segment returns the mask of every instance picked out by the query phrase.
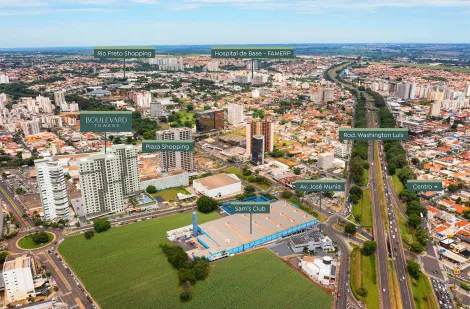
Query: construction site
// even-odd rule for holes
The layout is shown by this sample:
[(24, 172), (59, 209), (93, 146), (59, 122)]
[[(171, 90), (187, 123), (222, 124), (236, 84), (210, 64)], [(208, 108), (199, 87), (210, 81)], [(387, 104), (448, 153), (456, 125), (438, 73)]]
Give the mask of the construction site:
[[(193, 224), (174, 230), (167, 232), (167, 236), (170, 241), (178, 243), (183, 246), (188, 255), (193, 258), (200, 257), (204, 257), (210, 261), (212, 261), (231, 256), (266, 244), (291, 235), (299, 233), (316, 226), (318, 223), (317, 219), (285, 201), (281, 200), (271, 202), (270, 213), (260, 214), (252, 214), (252, 225), (250, 234), (250, 214), (230, 214), (230, 203), (225, 203), (222, 207), (223, 211), (227, 212), (228, 216), (199, 225), (197, 223), (197, 214), (193, 212)], [(262, 197), (257, 197), (261, 202), (267, 199)]]

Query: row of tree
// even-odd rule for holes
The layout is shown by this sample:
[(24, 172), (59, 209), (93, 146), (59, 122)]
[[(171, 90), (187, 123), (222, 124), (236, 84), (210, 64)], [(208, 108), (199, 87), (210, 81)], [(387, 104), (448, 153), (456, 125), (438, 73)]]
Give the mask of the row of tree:
[(167, 257), (169, 263), (178, 270), (179, 281), (182, 287), (182, 290), (180, 296), (181, 301), (189, 301), (192, 297), (191, 285), (200, 280), (205, 280), (209, 276), (210, 270), (210, 266), (208, 262), (205, 258), (197, 258), (190, 262), (186, 253), (181, 247), (165, 244), (161, 244), (160, 246), (163, 252)]
[[(359, 186), (364, 185), (365, 180), (363, 176), (364, 174), (364, 170), (369, 168), (369, 165), (367, 161), (368, 157), (368, 144), (366, 140), (362, 141), (355, 141), (353, 150), (351, 155), (350, 166), (349, 170), (350, 170), (351, 177), (355, 184)], [(367, 126), (365, 105), (366, 99), (363, 95), (359, 95), (357, 91), (352, 88), (348, 90), (356, 97), (357, 101), (355, 112), (355, 128), (366, 128)]]
[[(410, 243), (411, 249), (416, 252), (420, 252), (424, 251), (428, 241), (428, 237), (421, 223), (421, 215), (426, 216), (427, 212), (426, 208), (422, 206), (416, 193), (403, 189), (398, 196), (406, 203), (407, 225), (411, 232), (415, 237)], [(406, 157), (406, 153), (401, 145), (400, 141), (384, 141), (384, 147), (388, 168), (388, 173), (392, 175), (396, 174), (405, 188), (408, 180), (414, 178), (413, 172), (409, 166)], [(394, 117), (388, 109), (383, 98), (380, 94), (369, 89), (366, 91), (374, 98), (375, 106), (379, 108), (380, 128), (396, 128), (396, 123)], [(399, 169), (398, 174), (396, 169)]]

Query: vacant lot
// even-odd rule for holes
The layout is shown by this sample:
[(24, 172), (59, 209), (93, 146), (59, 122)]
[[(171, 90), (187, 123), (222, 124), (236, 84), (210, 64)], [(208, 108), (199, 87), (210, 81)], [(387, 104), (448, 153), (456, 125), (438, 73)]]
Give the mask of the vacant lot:
[(247, 178), (243, 175), (243, 174), (242, 170), (238, 168), (234, 167), (232, 167), (222, 170), (222, 172), (231, 174), (235, 174), (238, 178), (243, 179)]
[[(88, 241), (81, 235), (70, 238), (60, 245), (59, 250), (83, 282), (102, 309), (147, 308), (313, 308), (331, 308), (333, 297), (292, 269), (271, 253), (265, 250), (261, 250), (230, 258), (213, 263), (211, 274), (206, 281), (199, 282), (193, 287), (194, 299), (184, 304), (179, 301), (179, 287), (176, 272), (166, 260), (157, 244), (167, 242), (165, 232), (191, 223), (191, 212), (183, 214), (147, 221), (112, 229), (102, 234), (97, 234)], [(200, 223), (219, 218), (217, 213), (206, 215), (198, 214)]]
[(177, 188), (167, 189), (165, 190), (159, 191), (156, 193), (151, 195), (154, 197), (159, 196), (160, 196), (167, 201), (177, 200), (177, 193), (188, 194), (190, 193), (185, 189), (181, 187)]
[[(179, 304), (179, 290), (176, 272), (167, 261), (158, 245), (163, 242), (168, 243), (166, 236), (166, 231), (185, 226), (191, 224), (191, 212), (146, 221), (112, 229), (104, 233), (96, 233), (92, 239), (86, 240), (84, 236), (80, 235), (66, 239), (59, 247), (59, 251), (77, 274), (102, 309), (147, 308), (172, 308), (173, 304)], [(214, 212), (208, 215), (198, 214), (199, 224), (220, 217)]]

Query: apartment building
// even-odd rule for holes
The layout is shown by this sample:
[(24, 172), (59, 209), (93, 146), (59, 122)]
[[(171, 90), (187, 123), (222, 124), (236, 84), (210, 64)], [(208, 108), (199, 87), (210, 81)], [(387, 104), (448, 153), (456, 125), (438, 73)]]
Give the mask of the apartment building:
[[(164, 171), (179, 170), (183, 170), (190, 173), (195, 171), (194, 162), (194, 157), (193, 152), (162, 152), (158, 154), (159, 165), (161, 170)], [(175, 128), (173, 129), (165, 130), (157, 132), (156, 137), (157, 140), (193, 140), (191, 128)]]
[(164, 116), (163, 108), (162, 107), (162, 103), (158, 101), (154, 102), (151, 102), (150, 105), (150, 114), (152, 118), (156, 118)]
[(37, 120), (33, 120), (31, 121), (26, 121), (21, 123), (21, 126), (22, 130), (25, 135), (31, 135), (35, 134), (40, 133), (40, 122)]
[(95, 154), (85, 158), (78, 159), (80, 185), (85, 212), (85, 217), (90, 218), (106, 214), (120, 212), (125, 209), (124, 198), (131, 197), (139, 193), (139, 181), (137, 157), (137, 152), (135, 146), (131, 145), (113, 145), (108, 153)]
[(43, 207), (45, 220), (50, 221), (57, 221), (61, 219), (66, 220), (70, 220), (70, 215), (68, 197), (63, 169), (59, 162), (55, 160), (55, 156), (50, 159), (40, 159), (34, 161), (37, 175), (37, 179), (41, 201)]
[(251, 154), (252, 150), (252, 137), (256, 135), (264, 135), (264, 142), (265, 152), (272, 152), (274, 148), (274, 123), (269, 119), (264, 119), (266, 120), (254, 121), (246, 125), (246, 153)]
[(243, 122), (244, 114), (244, 109), (243, 105), (237, 104), (230, 104), (227, 106), (227, 110), (228, 122), (230, 125), (237, 125)]

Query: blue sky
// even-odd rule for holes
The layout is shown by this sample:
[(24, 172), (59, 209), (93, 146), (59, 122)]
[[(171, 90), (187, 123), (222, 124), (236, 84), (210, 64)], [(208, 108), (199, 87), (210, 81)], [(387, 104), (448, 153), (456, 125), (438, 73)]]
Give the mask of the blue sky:
[(108, 45), (225, 44), (324, 43), (379, 42), (403, 42), (470, 43), (470, 0), (190, 0), (0, 0), (0, 19), (1, 25), (0, 48), (24, 47), (79, 46)]

